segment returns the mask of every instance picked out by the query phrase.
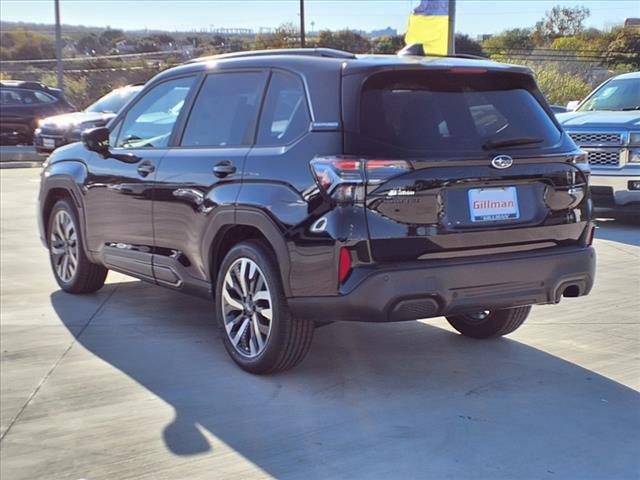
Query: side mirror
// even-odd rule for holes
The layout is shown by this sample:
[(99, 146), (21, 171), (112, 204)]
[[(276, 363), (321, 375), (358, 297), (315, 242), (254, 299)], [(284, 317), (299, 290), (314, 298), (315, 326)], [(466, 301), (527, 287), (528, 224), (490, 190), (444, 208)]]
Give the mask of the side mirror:
[(108, 128), (104, 127), (97, 127), (84, 131), (81, 135), (82, 141), (85, 147), (89, 150), (100, 154), (106, 157), (109, 155), (109, 138), (110, 132)]
[(567, 110), (567, 111), (571, 111), (571, 112), (576, 110), (580, 103), (580, 101), (578, 100), (572, 100), (574, 101), (569, 101), (566, 106)]

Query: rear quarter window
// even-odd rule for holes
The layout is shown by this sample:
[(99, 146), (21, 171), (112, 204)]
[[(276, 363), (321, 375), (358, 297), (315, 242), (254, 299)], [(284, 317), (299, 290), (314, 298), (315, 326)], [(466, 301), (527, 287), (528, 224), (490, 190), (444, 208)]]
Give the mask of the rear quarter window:
[(505, 75), (479, 74), (456, 74), (428, 71), (412, 72), (388, 72), (372, 76), (363, 86), (360, 97), (357, 128), (346, 128), (345, 139), (346, 153), (414, 157), (458, 157), (462, 155), (487, 156), (483, 146), (488, 142), (525, 137), (539, 139), (535, 144), (518, 146), (508, 149), (542, 148), (555, 145), (561, 139), (561, 133), (529, 89), (531, 87)]
[(282, 72), (274, 72), (271, 78), (268, 91), (259, 126), (257, 144), (265, 146), (284, 145), (290, 143), (309, 131), (310, 119), (304, 88), (301, 79), (293, 75)]
[(15, 89), (7, 88), (0, 90), (0, 104), (10, 106), (25, 106), (52, 103), (56, 101), (56, 98), (43, 92), (33, 90), (21, 89)]

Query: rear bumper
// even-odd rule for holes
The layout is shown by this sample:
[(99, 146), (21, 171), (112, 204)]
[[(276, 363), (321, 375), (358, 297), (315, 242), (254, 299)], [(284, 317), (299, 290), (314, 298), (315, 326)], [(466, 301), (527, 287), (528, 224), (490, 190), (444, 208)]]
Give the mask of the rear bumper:
[(557, 303), (564, 293), (568, 296), (581, 296), (589, 293), (593, 285), (595, 272), (595, 250), (591, 247), (559, 247), (542, 251), (497, 255), (481, 258), (415, 262), (392, 268), (380, 268), (373, 270), (347, 295), (327, 297), (295, 297), (289, 299), (289, 307), (294, 316), (311, 320), (328, 321), (339, 320), (373, 322), (397, 321), (440, 316), (484, 309), (509, 308), (526, 305)]

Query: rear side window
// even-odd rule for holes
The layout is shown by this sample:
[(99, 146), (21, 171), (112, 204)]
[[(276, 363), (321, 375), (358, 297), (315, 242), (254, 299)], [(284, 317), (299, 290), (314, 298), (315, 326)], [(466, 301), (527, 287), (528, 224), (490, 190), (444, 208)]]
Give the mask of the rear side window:
[(234, 73), (212, 74), (205, 81), (196, 100), (184, 132), (181, 145), (193, 147), (239, 146), (251, 144), (259, 106), (264, 86), (265, 73), (260, 72), (248, 72), (244, 73)]
[(8, 88), (0, 90), (0, 104), (8, 106), (27, 105), (31, 105), (52, 103), (56, 101), (55, 97), (52, 96), (43, 92), (23, 89), (13, 89)]
[(50, 95), (38, 91), (34, 91), (33, 93), (38, 102), (43, 104), (55, 102), (55, 98)]
[(259, 127), (257, 145), (286, 145), (299, 137), (309, 130), (310, 117), (302, 81), (296, 76), (280, 72), (274, 72), (271, 78), (268, 92)]
[(504, 75), (482, 74), (457, 74), (423, 71), (419, 72), (392, 72), (376, 75), (366, 82), (361, 94), (359, 117), (359, 130), (347, 128), (345, 141), (348, 152), (357, 154), (448, 158), (463, 155), (479, 156), (487, 154), (483, 147), (489, 142), (496, 142), (518, 138), (526, 138), (534, 141), (528, 145), (512, 146), (508, 149), (540, 148), (553, 145), (559, 141), (561, 133), (529, 90), (527, 86)]

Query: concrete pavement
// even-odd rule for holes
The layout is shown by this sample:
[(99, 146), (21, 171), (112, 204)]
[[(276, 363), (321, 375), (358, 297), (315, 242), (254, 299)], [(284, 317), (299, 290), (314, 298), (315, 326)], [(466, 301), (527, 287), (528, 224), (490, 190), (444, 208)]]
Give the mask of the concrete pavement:
[(1, 188), (0, 289), (1, 364), (0, 387), (0, 478), (5, 479), (103, 479), (290, 478), (623, 479), (640, 479), (640, 226), (603, 220), (597, 234), (598, 278), (593, 293), (585, 298), (564, 300), (559, 306), (536, 307), (526, 325), (507, 338), (482, 343), (455, 335), (443, 319), (385, 325), (335, 324), (318, 329), (309, 356), (295, 371), (259, 378), (242, 372), (228, 359), (213, 323), (210, 303), (142, 283), (120, 274), (109, 274), (108, 285), (95, 295), (73, 296), (60, 292), (50, 273), (47, 256), (37, 237), (35, 215), (38, 168), (0, 171)]
[(33, 146), (4, 146), (0, 146), (0, 169), (9, 168), (19, 168), (36, 167), (41, 165), (45, 157), (38, 155)]

